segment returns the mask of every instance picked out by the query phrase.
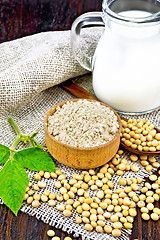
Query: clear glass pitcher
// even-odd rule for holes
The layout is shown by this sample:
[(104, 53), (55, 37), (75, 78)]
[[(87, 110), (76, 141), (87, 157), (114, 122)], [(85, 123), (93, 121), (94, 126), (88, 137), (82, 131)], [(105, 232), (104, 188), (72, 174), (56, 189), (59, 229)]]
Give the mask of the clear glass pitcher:
[[(152, 0), (104, 0), (102, 6), (103, 12), (94, 12), (86, 13), (77, 18), (72, 25), (71, 32), (71, 38), (73, 53), (75, 57), (81, 65), (87, 69), (92, 71), (92, 82), (94, 91), (98, 99), (109, 105), (119, 112), (137, 114), (152, 111), (160, 106), (160, 23), (160, 1)], [(98, 26), (105, 26), (105, 30), (98, 43), (93, 57), (88, 57), (84, 52), (80, 43), (80, 35), (82, 27)]]

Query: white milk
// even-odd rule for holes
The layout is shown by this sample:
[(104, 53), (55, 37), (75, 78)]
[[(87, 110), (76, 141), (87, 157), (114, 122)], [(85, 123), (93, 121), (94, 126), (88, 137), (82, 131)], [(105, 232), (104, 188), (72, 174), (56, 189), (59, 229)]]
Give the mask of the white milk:
[[(97, 47), (93, 60), (93, 87), (96, 95), (99, 99), (117, 110), (127, 112), (141, 112), (150, 110), (160, 106), (160, 29), (160, 25), (151, 25), (144, 26), (143, 24), (137, 27), (137, 25), (131, 26), (122, 24), (115, 22), (111, 22), (110, 28), (106, 26), (105, 34), (101, 38)], [(141, 11), (128, 11), (120, 13), (121, 16), (132, 17), (146, 17), (150, 15), (150, 13)]]

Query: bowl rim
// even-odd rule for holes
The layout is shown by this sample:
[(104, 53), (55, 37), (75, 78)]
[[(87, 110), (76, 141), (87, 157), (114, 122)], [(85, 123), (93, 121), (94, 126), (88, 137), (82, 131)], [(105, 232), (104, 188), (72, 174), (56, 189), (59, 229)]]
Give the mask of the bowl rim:
[[(76, 98), (77, 99), (72, 99), (66, 100), (55, 105), (51, 108), (50, 109), (47, 113), (44, 119), (44, 126), (45, 132), (52, 140), (58, 144), (59, 144), (67, 148), (68, 148), (81, 151), (95, 150), (97, 149), (106, 147), (112, 144), (116, 139), (119, 134), (119, 138), (120, 140), (120, 135), (122, 127), (121, 119), (119, 115), (114, 109), (102, 102), (97, 100), (90, 99)], [(113, 138), (113, 139), (103, 144), (93, 147), (89, 147), (85, 148), (81, 147), (76, 147), (69, 145), (66, 144), (61, 142), (56, 139), (49, 133), (47, 124), (48, 122), (48, 116), (54, 115), (53, 114), (58, 106), (60, 106), (60, 107), (66, 103), (67, 102), (73, 102), (78, 101), (80, 100), (86, 100), (92, 102), (98, 102), (102, 105), (106, 107), (111, 109), (117, 117), (118, 125), (119, 123), (119, 128), (116, 134)]]

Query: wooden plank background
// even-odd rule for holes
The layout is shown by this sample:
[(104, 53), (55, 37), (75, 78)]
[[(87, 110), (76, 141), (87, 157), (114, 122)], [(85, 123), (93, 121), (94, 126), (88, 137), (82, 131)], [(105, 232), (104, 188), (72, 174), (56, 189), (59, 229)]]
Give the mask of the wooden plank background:
[[(85, 12), (101, 10), (101, 0), (0, 0), (0, 43), (21, 37), (44, 31), (63, 30), (67, 30), (71, 28), (71, 25), (75, 18)], [(0, 240), (44, 240), (49, 239), (46, 234), (46, 230), (50, 229), (49, 225), (45, 224), (41, 221), (37, 220), (36, 218), (20, 212), (16, 218), (8, 208), (3, 205), (0, 205)], [(146, 222), (141, 219), (139, 210), (138, 215), (135, 219), (133, 231), (130, 239), (149, 240), (160, 240), (160, 221), (156, 222), (150, 221)], [(57, 229), (51, 228), (56, 231), (56, 235), (60, 236), (62, 240), (67, 234)]]
[(19, 37), (25, 36), (44, 31), (57, 30), (67, 30), (71, 28), (71, 24), (76, 17), (85, 12), (90, 11), (101, 10), (101, 0), (80, 0), (82, 1), (74, 0), (0, 0), (0, 42), (2, 42), (18, 38)]

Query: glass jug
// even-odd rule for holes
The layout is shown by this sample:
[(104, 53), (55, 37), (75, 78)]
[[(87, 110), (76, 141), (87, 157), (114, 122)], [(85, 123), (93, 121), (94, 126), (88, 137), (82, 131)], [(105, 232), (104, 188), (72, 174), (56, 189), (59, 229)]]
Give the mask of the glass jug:
[[(92, 82), (94, 91), (98, 99), (112, 107), (119, 112), (135, 114), (145, 113), (157, 109), (160, 105), (160, 22), (160, 1), (152, 0), (104, 0), (102, 6), (103, 12), (92, 12), (83, 14), (73, 22), (71, 30), (71, 39), (73, 54), (80, 64), (87, 69), (92, 71)], [(82, 27), (98, 26), (105, 26), (105, 30), (100, 39), (97, 46), (93, 57), (87, 57), (80, 44), (80, 35)]]

